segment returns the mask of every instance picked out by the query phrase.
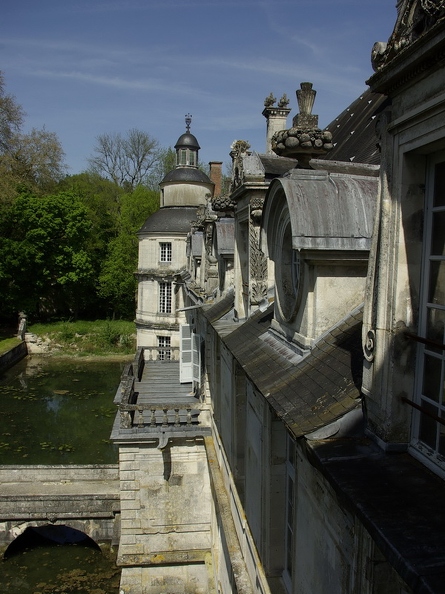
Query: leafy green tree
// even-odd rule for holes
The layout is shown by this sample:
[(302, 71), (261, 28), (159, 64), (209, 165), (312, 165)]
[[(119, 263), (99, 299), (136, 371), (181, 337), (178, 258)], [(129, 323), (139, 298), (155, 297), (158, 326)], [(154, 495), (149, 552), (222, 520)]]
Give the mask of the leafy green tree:
[(12, 206), (3, 212), (0, 218), (0, 293), (3, 303), (3, 313), (24, 310), (35, 317), (50, 316), (57, 314), (68, 315), (76, 317), (79, 311), (85, 307), (94, 288), (95, 277), (91, 258), (86, 247), (92, 228), (86, 208), (79, 199), (68, 193), (46, 196), (36, 196), (25, 192), (15, 200)]
[(99, 279), (99, 295), (107, 301), (111, 315), (122, 317), (133, 317), (135, 310), (136, 279), (135, 274), (137, 266), (138, 248), (137, 231), (141, 228), (147, 217), (159, 208), (159, 193), (139, 185), (134, 192), (124, 194), (121, 198), (121, 208), (118, 232), (117, 236), (110, 242), (107, 255), (104, 261)]
[(97, 277), (103, 262), (106, 256), (109, 242), (117, 236), (119, 224), (121, 197), (124, 193), (122, 189), (111, 181), (91, 172), (84, 172), (79, 174), (68, 176), (61, 181), (58, 186), (59, 191), (68, 192), (78, 197), (87, 209), (92, 226), (92, 232), (89, 239), (88, 250), (94, 264)]

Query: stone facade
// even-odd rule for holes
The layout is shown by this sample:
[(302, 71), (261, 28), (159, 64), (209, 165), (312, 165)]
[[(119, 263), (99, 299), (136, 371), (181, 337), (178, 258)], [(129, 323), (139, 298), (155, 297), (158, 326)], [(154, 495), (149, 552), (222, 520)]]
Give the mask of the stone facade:
[[(203, 438), (208, 464), (202, 461), (193, 492), (186, 483), (183, 500), (198, 499), (203, 484), (212, 486), (200, 518), (210, 521), (195, 542), (207, 536), (211, 555), (200, 560), (208, 570), (206, 591), (305, 594), (383, 594), (442, 593), (445, 568), (445, 515), (439, 502), (445, 494), (443, 433), (444, 329), (445, 98), (444, 94), (445, 8), (442, 0), (398, 0), (395, 29), (387, 44), (377, 43), (371, 53), (376, 73), (369, 79), (373, 101), (355, 101), (356, 118), (367, 120), (361, 129), (360, 150), (364, 162), (352, 159), (346, 162), (328, 160), (333, 128), (321, 130), (312, 111), (315, 95), (311, 83), (303, 83), (297, 93), (299, 112), (287, 129), (288, 99), (276, 108), (273, 94), (266, 99), (263, 114), (267, 120), (266, 154), (256, 154), (245, 140), (233, 143), (231, 195), (201, 204), (191, 225), (187, 248), (187, 269), (181, 272), (186, 323), (199, 341), (201, 357), (199, 380), (193, 380), (193, 388), (210, 414), (211, 435)], [(167, 464), (159, 455), (152, 475), (160, 494), (168, 491)], [(199, 591), (188, 577), (182, 591)], [(171, 548), (181, 553), (185, 543), (172, 541)], [(168, 513), (172, 501), (165, 500), (160, 515)], [(165, 550), (160, 531), (156, 550)], [(171, 575), (168, 559), (162, 575)], [(228, 246), (228, 238), (233, 236), (233, 252)]]
[(168, 173), (160, 184), (160, 210), (149, 217), (139, 232), (139, 251), (137, 277), (138, 281), (138, 289), (136, 319), (138, 347), (147, 347), (147, 356), (155, 359), (159, 357), (177, 358), (179, 350), (179, 327), (185, 320), (183, 312), (184, 300), (181, 284), (180, 273), (186, 267), (187, 259), (185, 246), (192, 222), (195, 217), (197, 207), (206, 205), (213, 194), (215, 184), (198, 167), (199, 144), (196, 139), (190, 132), (191, 117), (186, 117), (187, 128), (186, 133), (182, 134), (175, 145), (177, 160), (176, 168)]

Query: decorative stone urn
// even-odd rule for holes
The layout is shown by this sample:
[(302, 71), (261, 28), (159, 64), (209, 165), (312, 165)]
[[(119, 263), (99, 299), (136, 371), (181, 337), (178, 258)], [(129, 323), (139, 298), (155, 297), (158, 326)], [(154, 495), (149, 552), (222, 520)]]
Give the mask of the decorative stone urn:
[(293, 119), (293, 125), (291, 129), (278, 131), (272, 136), (272, 149), (277, 155), (297, 159), (297, 168), (311, 169), (310, 161), (313, 157), (326, 154), (332, 147), (332, 134), (327, 130), (322, 130), (318, 128), (318, 115), (312, 115), (312, 110), (315, 99), (316, 91), (312, 89), (312, 83), (304, 82), (300, 84), (300, 89), (296, 91), (297, 99), (299, 107), (299, 112)]

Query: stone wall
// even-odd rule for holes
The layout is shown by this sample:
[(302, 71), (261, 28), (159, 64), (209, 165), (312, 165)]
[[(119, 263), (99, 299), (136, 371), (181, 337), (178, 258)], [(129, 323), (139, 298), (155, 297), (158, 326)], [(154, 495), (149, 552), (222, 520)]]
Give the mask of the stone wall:
[(27, 344), (24, 342), (19, 342), (16, 347), (14, 347), (10, 350), (0, 356), (0, 372), (1, 372), (11, 367), (22, 359), (27, 356)]
[(2, 487), (0, 495), (0, 545), (8, 544), (29, 526), (38, 526), (46, 524), (67, 525), (82, 531), (95, 540), (117, 541), (118, 535), (118, 524), (120, 513), (118, 465), (92, 465), (48, 466), (38, 465), (36, 466), (0, 466), (0, 483)]

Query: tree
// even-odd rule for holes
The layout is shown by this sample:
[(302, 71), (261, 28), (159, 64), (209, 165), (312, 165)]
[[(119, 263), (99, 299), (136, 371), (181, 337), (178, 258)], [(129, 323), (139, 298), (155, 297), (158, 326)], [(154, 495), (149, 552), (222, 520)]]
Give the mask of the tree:
[(94, 149), (94, 155), (88, 159), (92, 171), (109, 179), (127, 191), (135, 189), (139, 184), (145, 184), (150, 173), (160, 160), (161, 154), (158, 141), (152, 138), (148, 133), (135, 129), (131, 129), (124, 138), (120, 133), (98, 135)]
[(85, 206), (73, 195), (66, 193), (48, 196), (36, 196), (25, 192), (15, 200), (11, 207), (4, 210), (0, 219), (0, 295), (3, 305), (2, 313), (23, 310), (35, 316), (61, 314), (75, 316), (94, 290), (95, 276), (90, 256), (86, 247), (92, 226)]
[(0, 70), (0, 154), (6, 152), (14, 135), (20, 131), (23, 122), (24, 114), (22, 107), (18, 104), (13, 96), (6, 94), (3, 73)]
[(28, 134), (21, 133), (21, 128), (23, 123), (24, 113), (13, 97), (5, 93), (3, 76), (0, 71), (0, 206), (11, 203), (20, 192), (25, 188), (35, 194), (53, 191), (56, 183), (65, 175), (64, 152), (56, 134), (43, 129), (34, 129)]
[(121, 209), (118, 234), (109, 244), (107, 255), (104, 261), (99, 278), (99, 295), (106, 300), (113, 316), (130, 317), (134, 316), (136, 284), (135, 273), (137, 268), (138, 248), (137, 231), (141, 228), (147, 217), (159, 208), (159, 193), (140, 186), (134, 192), (125, 194), (121, 198)]
[(148, 177), (146, 183), (149, 188), (158, 192), (160, 182), (162, 181), (166, 174), (176, 167), (176, 151), (170, 147), (166, 149), (161, 149), (159, 153), (159, 159), (152, 169)]
[(15, 134), (11, 140), (7, 155), (4, 156), (6, 165), (9, 163), (11, 171), (19, 183), (27, 185), (35, 191), (45, 192), (54, 189), (55, 184), (66, 174), (66, 168), (64, 164), (64, 152), (56, 134), (48, 131), (44, 128), (40, 130), (33, 128), (29, 134)]

